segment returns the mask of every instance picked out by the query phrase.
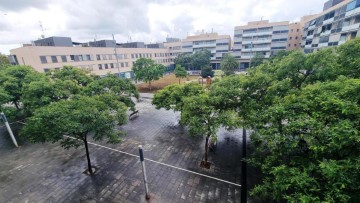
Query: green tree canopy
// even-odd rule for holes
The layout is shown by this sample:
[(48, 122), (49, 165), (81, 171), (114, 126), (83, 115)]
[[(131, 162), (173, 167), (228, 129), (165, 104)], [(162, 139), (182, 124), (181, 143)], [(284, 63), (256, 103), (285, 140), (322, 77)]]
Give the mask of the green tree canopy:
[(19, 112), (22, 108), (21, 104), (22, 90), (25, 85), (30, 83), (30, 82), (39, 80), (44, 77), (44, 75), (35, 71), (31, 67), (27, 66), (10, 66), (0, 71), (0, 86), (3, 93), (7, 95), (7, 96), (2, 98), (6, 100), (1, 100), (1, 104), (11, 103), (11, 104), (15, 106)]
[(193, 57), (192, 59), (192, 54), (184, 53), (179, 54), (174, 60), (174, 63), (177, 65), (179, 65), (183, 67), (187, 70), (192, 70), (192, 65), (193, 65), (192, 61)]
[(114, 75), (109, 74), (105, 77), (96, 79), (89, 84), (84, 89), (85, 94), (89, 96), (108, 94), (111, 94), (116, 95), (119, 101), (123, 102), (128, 107), (132, 110), (134, 111), (135, 109), (135, 104), (132, 100), (131, 98), (133, 97), (137, 99), (139, 99), (139, 93), (136, 87), (131, 81), (132, 80), (120, 78)]
[(238, 68), (239, 64), (235, 57), (229, 54), (226, 54), (223, 58), (223, 59), (221, 63), (221, 69), (227, 77), (229, 75), (235, 74), (235, 72)]
[(88, 169), (89, 173), (93, 173), (89, 154), (87, 139), (90, 134), (94, 140), (100, 140), (104, 137), (108, 138), (109, 143), (119, 142), (122, 132), (115, 128), (116, 124), (121, 125), (127, 122), (126, 108), (124, 104), (118, 101), (116, 97), (110, 94), (106, 95), (89, 97), (83, 96), (77, 96), (71, 99), (58, 101), (38, 109), (34, 113), (34, 115), (26, 120), (26, 125), (22, 128), (21, 133), (22, 136), (33, 142), (59, 142), (64, 148), (79, 147), (82, 142), (85, 146), (88, 164)]
[(184, 68), (178, 64), (176, 64), (176, 67), (174, 71), (175, 73), (176, 78), (179, 78), (179, 85), (180, 83), (180, 79), (182, 78), (186, 78), (187, 76), (188, 75), (186, 70), (184, 69), (186, 68)]
[(0, 54), (0, 67), (3, 66), (5, 66), (10, 65), (8, 57), (5, 55)]
[(259, 65), (263, 63), (265, 59), (264, 55), (257, 53), (256, 52), (255, 56), (250, 59), (250, 68), (253, 67), (259, 66)]
[[(236, 112), (241, 120), (240, 124), (252, 130), (251, 140), (254, 146), (254, 156), (249, 161), (260, 168), (264, 177), (262, 183), (254, 187), (251, 194), (280, 201), (286, 200), (290, 202), (355, 202), (359, 197), (359, 173), (353, 171), (359, 171), (359, 125), (359, 79), (356, 75), (356, 64), (360, 55), (357, 49), (360, 40), (354, 40), (346, 43), (335, 49), (323, 49), (310, 54), (305, 54), (295, 51), (268, 61), (248, 70), (248, 74), (224, 78), (220, 81), (213, 84), (210, 89), (210, 95), (216, 105), (215, 109), (232, 110)], [(236, 127), (236, 123), (229, 122), (227, 125)]]
[(94, 80), (95, 76), (90, 74), (90, 72), (86, 70), (81, 69), (71, 66), (65, 66), (59, 70), (54, 70), (49, 72), (50, 77), (54, 79), (66, 80), (70, 80), (75, 82), (79, 85), (81, 86), (85, 86), (92, 82)]
[(201, 76), (204, 78), (206, 78), (210, 76), (210, 77), (214, 77), (215, 72), (213, 70), (211, 67), (212, 66), (204, 66), (206, 67), (202, 67), (201, 70)]
[(198, 51), (193, 54), (192, 57), (192, 65), (195, 70), (200, 70), (204, 67), (210, 66), (210, 61), (211, 53), (210, 51), (205, 49), (205, 50)]
[(133, 70), (135, 75), (135, 77), (137, 80), (141, 80), (149, 84), (149, 88), (151, 87), (151, 83), (152, 81), (160, 79), (163, 75), (165, 70), (165, 67), (161, 64), (156, 64), (154, 60), (145, 58), (141, 58), (137, 60), (133, 66)]

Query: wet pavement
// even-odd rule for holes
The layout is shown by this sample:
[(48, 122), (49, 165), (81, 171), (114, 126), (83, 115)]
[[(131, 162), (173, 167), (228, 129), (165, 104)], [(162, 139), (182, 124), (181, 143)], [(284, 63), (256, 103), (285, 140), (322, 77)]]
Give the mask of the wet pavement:
[[(11, 141), (4, 128), (0, 128), (0, 202), (112, 202), (240, 202), (240, 187), (151, 162), (146, 162), (151, 200), (145, 200), (144, 188), (141, 167), (138, 158), (89, 144), (92, 165), (98, 168), (94, 176), (89, 176), (82, 174), (87, 165), (84, 147), (76, 149), (64, 150), (58, 143), (32, 144), (19, 141), (21, 146), (17, 149), (13, 147)], [(204, 174), (235, 183), (240, 184), (241, 166), (241, 130), (229, 132), (221, 128), (216, 152), (209, 152), (209, 159), (212, 164), (210, 169), (203, 169), (199, 166), (204, 154), (204, 137), (190, 137), (184, 128), (180, 126), (178, 122), (179, 114), (172, 111), (156, 110), (151, 104), (151, 94), (143, 94), (141, 100), (137, 105), (139, 116), (129, 121), (127, 125), (120, 127), (128, 133), (120, 144), (107, 144), (103, 142), (97, 143), (111, 148), (138, 155), (138, 146), (143, 145), (145, 157), (151, 159), (178, 167)]]

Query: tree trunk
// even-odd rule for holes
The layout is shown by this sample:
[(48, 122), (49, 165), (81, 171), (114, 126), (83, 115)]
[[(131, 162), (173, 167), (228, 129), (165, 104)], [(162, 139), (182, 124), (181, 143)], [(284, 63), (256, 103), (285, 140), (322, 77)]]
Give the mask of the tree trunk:
[(210, 135), (207, 135), (205, 145), (205, 163), (208, 163), (208, 155), (209, 147), (208, 147)]
[(18, 106), (17, 102), (14, 102), (14, 104), (17, 110), (19, 110), (19, 106)]
[(180, 84), (180, 77), (179, 79), (179, 86)]
[(151, 81), (149, 81), (148, 84), (149, 90), (151, 90)]
[(88, 164), (88, 170), (91, 175), (93, 172), (92, 170), (90, 157), (88, 147), (88, 143), (86, 138), (86, 134), (85, 136), (85, 139), (83, 140), (85, 145), (87, 158)]
[(242, 157), (241, 166), (242, 170), (241, 179), (241, 202), (247, 202), (247, 165), (246, 160), (245, 160), (247, 156), (246, 153), (247, 142), (246, 137), (246, 130), (244, 126), (243, 129), (242, 146)]

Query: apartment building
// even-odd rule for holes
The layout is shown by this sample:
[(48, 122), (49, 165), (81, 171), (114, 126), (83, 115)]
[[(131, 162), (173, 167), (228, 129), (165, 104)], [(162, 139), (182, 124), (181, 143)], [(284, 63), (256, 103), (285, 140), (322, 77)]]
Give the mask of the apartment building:
[(331, 7), (325, 4), (324, 8), (330, 7), (328, 9), (319, 14), (313, 19), (309, 21), (305, 24), (304, 31), (304, 35), (302, 39), (302, 47), (305, 53), (310, 53), (317, 50), (321, 48), (341, 45), (350, 39), (360, 36), (360, 0), (345, 0), (344, 1), (328, 4), (330, 5), (335, 5)]
[(304, 32), (304, 29), (305, 23), (317, 17), (317, 15), (308, 15), (302, 17), (299, 22), (294, 22), (289, 24), (289, 35), (287, 49), (285, 50), (290, 51), (295, 50), (299, 50), (301, 49), (301, 45)]
[(256, 54), (263, 55), (266, 59), (273, 55), (276, 55), (277, 51), (286, 50), (288, 45), (289, 31), (289, 21), (277, 22), (271, 22), (271, 23), (267, 20), (258, 21), (250, 22), (246, 25), (242, 26), (236, 26), (234, 30), (234, 38), (233, 55), (239, 59), (240, 69), (247, 69), (250, 65), (250, 61)]
[(181, 41), (172, 41), (168, 42), (164, 42), (164, 47), (169, 50), (170, 55), (170, 59), (171, 58), (173, 62), (174, 60), (178, 55), (182, 53), (182, 45)]
[(116, 48), (117, 55), (115, 55), (115, 48), (109, 47), (90, 47), (74, 46), (70, 47), (58, 46), (26, 46), (10, 50), (11, 56), (15, 63), (21, 65), (28, 65), (40, 72), (46, 72), (54, 69), (58, 69), (64, 66), (73, 66), (88, 70), (97, 75), (105, 75), (109, 73), (114, 74), (119, 74), (119, 76), (129, 78), (133, 76), (132, 67), (136, 60), (140, 58), (150, 58), (154, 60), (158, 63), (169, 67), (172, 62), (168, 49), (164, 48), (158, 48), (154, 49), (146, 48)]
[[(201, 50), (209, 50), (211, 53), (211, 64), (214, 69), (218, 69), (220, 66), (221, 61), (224, 55), (225, 54), (229, 53), (231, 46), (231, 39), (230, 35), (220, 35), (217, 33), (202, 33), (202, 34), (191, 36), (189, 36), (181, 41), (181, 53), (189, 53), (191, 54)], [(177, 50), (174, 52), (178, 53)]]

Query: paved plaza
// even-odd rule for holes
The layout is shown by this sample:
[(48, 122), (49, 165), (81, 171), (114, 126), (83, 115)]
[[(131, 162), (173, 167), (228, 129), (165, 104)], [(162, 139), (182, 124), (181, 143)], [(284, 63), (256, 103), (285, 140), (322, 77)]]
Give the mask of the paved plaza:
[[(204, 202), (240, 202), (240, 187), (152, 162), (146, 161), (151, 199), (145, 201), (144, 186), (139, 158), (90, 144), (90, 155), (93, 166), (97, 167), (96, 173), (90, 177), (82, 173), (87, 165), (84, 147), (76, 149), (65, 150), (57, 143), (32, 144), (19, 141), (21, 146), (17, 150), (13, 146), (3, 126), (0, 130), (0, 202), (100, 202)], [(137, 105), (139, 116), (129, 121), (127, 125), (120, 128), (128, 133), (119, 144), (108, 144), (104, 141), (95, 143), (114, 149), (138, 155), (138, 146), (143, 145), (144, 153), (146, 158), (235, 183), (240, 185), (241, 167), (241, 130), (230, 132), (220, 129), (217, 151), (209, 153), (209, 159), (212, 164), (210, 169), (201, 169), (199, 165), (204, 153), (204, 137), (190, 137), (184, 128), (180, 126), (178, 122), (179, 114), (172, 111), (156, 110), (151, 104), (151, 94), (143, 94), (141, 100)]]

